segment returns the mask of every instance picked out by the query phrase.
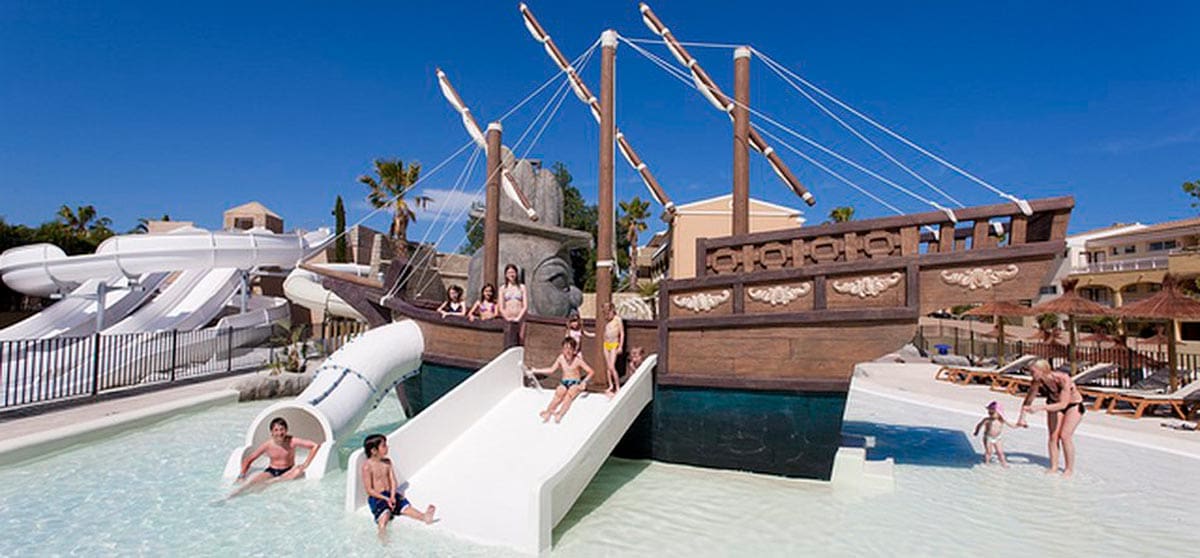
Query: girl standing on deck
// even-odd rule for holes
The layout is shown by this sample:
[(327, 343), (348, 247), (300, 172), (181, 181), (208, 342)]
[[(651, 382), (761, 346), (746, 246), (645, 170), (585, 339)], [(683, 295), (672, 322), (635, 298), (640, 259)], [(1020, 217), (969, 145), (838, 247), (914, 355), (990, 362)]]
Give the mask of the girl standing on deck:
[(474, 304), (468, 314), (469, 319), (473, 321), (477, 319), (484, 320), (489, 320), (498, 317), (498, 306), (496, 300), (495, 287), (489, 283), (482, 287), (479, 298)]
[[(1085, 410), (1082, 395), (1069, 375), (1062, 372), (1053, 371), (1049, 362), (1040, 358), (1031, 365), (1032, 383), (1024, 401), (1016, 426), (1026, 428), (1025, 413), (1045, 410), (1047, 415), (1049, 465), (1047, 473), (1057, 472), (1060, 447), (1064, 460), (1063, 477), (1072, 477), (1075, 463), (1075, 448), (1073, 440), (1073, 434), (1080, 423)], [(1046, 405), (1030, 405), (1041, 389), (1046, 391)]]
[(520, 345), (524, 343), (525, 327), (523, 320), (528, 308), (528, 296), (526, 286), (520, 282), (518, 268), (512, 264), (507, 264), (504, 271), (504, 282), (499, 291), (501, 301), (500, 313), (507, 321), (521, 324), (518, 337)]
[(605, 360), (608, 388), (605, 393), (610, 399), (616, 394), (619, 388), (619, 376), (616, 370), (616, 362), (618, 357), (624, 349), (625, 334), (623, 320), (617, 315), (614, 304), (610, 302), (604, 305), (602, 310), (607, 320), (604, 328), (603, 347), (603, 352)]
[(461, 317), (467, 314), (466, 304), (462, 301), (463, 289), (456, 285), (452, 285), (447, 290), (447, 298), (437, 310), (443, 318), (452, 315)]
[(594, 338), (595, 334), (587, 331), (583, 329), (581, 319), (579, 315), (576, 311), (572, 311), (567, 319), (564, 336), (575, 340), (577, 346), (582, 347), (582, 342), (584, 336)]

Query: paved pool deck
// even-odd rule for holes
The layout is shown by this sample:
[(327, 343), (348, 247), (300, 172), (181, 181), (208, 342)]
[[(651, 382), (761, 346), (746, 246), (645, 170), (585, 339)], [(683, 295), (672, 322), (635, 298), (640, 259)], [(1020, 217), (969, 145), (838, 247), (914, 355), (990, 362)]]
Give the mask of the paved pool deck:
[[(99, 421), (115, 421), (135, 413), (141, 413), (150, 408), (167, 409), (217, 396), (228, 396), (234, 385), (243, 380), (249, 374), (234, 376), (141, 394), (72, 407), (31, 416), (16, 418), (0, 422), (0, 443), (58, 430), (72, 428)], [(232, 397), (236, 401), (236, 391)]]
[[(930, 406), (964, 414), (964, 428), (969, 434), (976, 422), (986, 414), (985, 407), (992, 400), (1001, 402), (1006, 419), (1015, 421), (1019, 412), (1023, 397), (990, 390), (988, 385), (960, 385), (933, 379), (940, 365), (925, 363), (865, 363), (857, 365), (852, 382), (851, 395), (857, 390), (907, 402)], [(1089, 409), (1076, 434), (1080, 436), (1091, 436), (1125, 442), (1137, 446), (1200, 459), (1200, 432), (1175, 430), (1161, 426), (1165, 422), (1179, 422), (1175, 419), (1158, 416), (1145, 416), (1139, 420)], [(1038, 413), (1027, 419), (1031, 429), (1046, 430), (1044, 414)]]

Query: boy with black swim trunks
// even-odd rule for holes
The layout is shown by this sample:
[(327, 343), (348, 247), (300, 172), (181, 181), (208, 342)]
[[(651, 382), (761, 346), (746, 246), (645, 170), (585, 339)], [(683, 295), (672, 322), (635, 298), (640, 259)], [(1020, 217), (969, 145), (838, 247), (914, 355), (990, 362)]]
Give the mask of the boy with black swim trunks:
[(427, 524), (432, 523), (436, 509), (435, 505), (428, 505), (425, 512), (418, 512), (402, 494), (397, 492), (397, 483), (391, 461), (387, 458), (388, 448), (386, 437), (379, 434), (371, 434), (364, 441), (364, 452), (368, 458), (363, 462), (360, 474), (368, 499), (368, 504), (378, 526), (378, 535), (381, 541), (386, 542), (386, 525), (396, 515), (403, 515), (422, 521)]
[(561, 422), (563, 416), (569, 409), (574, 399), (584, 390), (594, 373), (593, 369), (578, 355), (578, 345), (572, 337), (565, 337), (562, 342), (562, 352), (550, 367), (543, 369), (531, 369), (531, 373), (549, 375), (559, 369), (563, 371), (560, 385), (556, 387), (555, 393), (548, 407), (538, 415), (546, 422), (553, 416), (556, 423)]
[[(303, 474), (316, 455), (321, 444), (292, 436), (288, 432), (287, 421), (281, 417), (275, 417), (270, 423), (271, 438), (262, 444), (244, 460), (237, 482), (245, 481), (249, 470), (254, 461), (266, 452), (270, 465), (228, 496), (233, 497), (254, 486), (265, 485), (282, 480), (293, 480)], [(297, 448), (307, 448), (308, 454), (304, 463), (298, 466), (295, 465), (295, 453)]]

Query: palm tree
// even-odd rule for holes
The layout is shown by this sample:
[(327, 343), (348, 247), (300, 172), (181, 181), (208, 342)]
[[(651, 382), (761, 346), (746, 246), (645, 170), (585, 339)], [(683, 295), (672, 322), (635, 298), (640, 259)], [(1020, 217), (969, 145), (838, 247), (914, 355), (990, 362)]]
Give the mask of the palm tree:
[(365, 174), (358, 177), (358, 181), (369, 188), (368, 201), (376, 208), (392, 208), (393, 218), (389, 230), (389, 237), (396, 241), (397, 256), (402, 257), (406, 256), (408, 250), (406, 233), (409, 222), (416, 222), (416, 215), (412, 207), (423, 208), (434, 200), (425, 196), (415, 196), (410, 199), (405, 199), (418, 179), (421, 168), (420, 163), (411, 163), (407, 166), (399, 159), (380, 159), (373, 161), (375, 177)]
[[(138, 225), (129, 233), (136, 234), (144, 234), (149, 232), (149, 223), (155, 220), (150, 218), (138, 218)], [(169, 214), (164, 214), (158, 221), (168, 222), (171, 220)]]
[(841, 207), (836, 207), (830, 211), (829, 218), (832, 222), (837, 223), (850, 222), (853, 218), (854, 212), (854, 208), (850, 206), (839, 206)]
[(636, 196), (628, 201), (618, 203), (622, 213), (620, 224), (625, 232), (629, 247), (629, 276), (628, 287), (631, 291), (636, 285), (636, 272), (637, 264), (636, 259), (639, 233), (647, 230), (646, 220), (649, 216), (650, 203)]
[(91, 205), (80, 206), (73, 210), (68, 205), (62, 205), (57, 213), (60, 223), (69, 231), (80, 238), (90, 235), (103, 236), (107, 233), (111, 234), (109, 228), (112, 220), (106, 217), (97, 217), (96, 209)]

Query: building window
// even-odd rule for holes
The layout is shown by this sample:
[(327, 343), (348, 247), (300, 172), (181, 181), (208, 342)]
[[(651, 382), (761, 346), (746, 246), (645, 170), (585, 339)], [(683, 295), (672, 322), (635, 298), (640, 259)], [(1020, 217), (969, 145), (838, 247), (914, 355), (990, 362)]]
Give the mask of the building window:
[(1127, 254), (1131, 254), (1136, 253), (1136, 245), (1128, 245), (1124, 247), (1124, 253)]
[(1115, 256), (1115, 255), (1119, 255), (1119, 249), (1116, 247), (1112, 247), (1111, 250), (1111, 254)]
[(1058, 289), (1056, 285), (1050, 285), (1046, 286), (1042, 286), (1039, 291), (1039, 295), (1053, 295), (1058, 294)]
[(1177, 248), (1177, 242), (1173, 240), (1169, 241), (1153, 242), (1149, 244), (1149, 251), (1153, 252), (1157, 251), (1172, 250)]
[(249, 230), (254, 228), (254, 222), (253, 218), (238, 217), (234, 219), (233, 228), (237, 230)]

